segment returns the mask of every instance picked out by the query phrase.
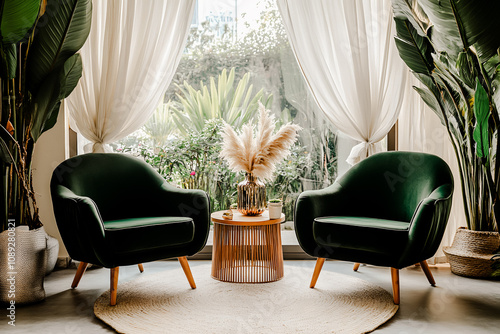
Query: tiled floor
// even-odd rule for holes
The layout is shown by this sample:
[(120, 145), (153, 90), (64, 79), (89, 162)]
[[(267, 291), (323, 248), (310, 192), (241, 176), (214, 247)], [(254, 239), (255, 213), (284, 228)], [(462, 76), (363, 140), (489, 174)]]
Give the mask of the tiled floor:
[[(453, 275), (447, 266), (430, 266), (438, 287), (431, 287), (418, 266), (401, 270), (400, 280), (401, 284), (401, 306), (394, 318), (374, 332), (399, 334), (430, 333), (442, 334), (447, 333), (500, 333), (500, 282), (469, 279)], [(93, 316), (93, 304), (96, 298), (109, 287), (109, 269), (93, 269), (86, 272), (78, 288), (74, 290), (69, 288), (76, 269), (66, 269), (57, 271), (46, 277), (45, 286), (47, 296), (46, 300), (38, 304), (18, 308), (16, 315), (16, 327), (8, 326), (4, 309), (0, 315), (0, 333), (42, 333), (46, 334), (65, 333), (110, 333), (115, 332)], [(322, 270), (338, 272), (367, 280), (391, 291), (390, 269), (371, 266), (361, 266), (359, 272), (352, 272), (352, 263), (335, 261), (327, 261)], [(144, 264), (145, 272), (141, 275), (136, 266), (120, 267), (120, 283), (137, 277), (167, 270), (181, 270), (177, 261), (160, 261)], [(315, 261), (285, 261), (285, 265), (296, 265), (309, 267), (312, 273)], [(209, 261), (190, 261), (192, 267), (209, 263)]]

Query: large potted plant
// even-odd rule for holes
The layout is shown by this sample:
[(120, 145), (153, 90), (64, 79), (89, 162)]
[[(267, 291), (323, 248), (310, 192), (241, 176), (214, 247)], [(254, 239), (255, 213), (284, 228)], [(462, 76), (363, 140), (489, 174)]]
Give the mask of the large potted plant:
[(395, 40), (401, 57), (421, 83), (416, 89), (425, 103), (435, 112), (447, 130), (457, 158), (467, 227), (458, 230), (452, 248), (446, 250), (453, 272), (464, 276), (487, 277), (492, 275), (492, 254), (498, 249), (498, 223), (500, 219), (499, 191), (500, 187), (500, 118), (498, 112), (500, 101), (500, 49), (500, 22), (498, 18), (500, 3), (496, 1), (450, 0), (445, 1), (433, 0), (392, 0), (397, 33)]
[[(31, 165), (35, 143), (44, 132), (52, 128), (56, 122), (59, 111), (61, 100), (67, 97), (75, 87), (82, 73), (82, 64), (80, 56), (76, 53), (83, 45), (90, 31), (91, 15), (91, 0), (0, 0), (0, 75), (2, 99), (0, 117), (0, 205), (2, 209), (0, 213), (0, 297), (3, 302), (14, 303), (33, 302), (44, 298), (43, 282), (46, 242), (33, 189)], [(18, 226), (27, 227), (27, 231)]]

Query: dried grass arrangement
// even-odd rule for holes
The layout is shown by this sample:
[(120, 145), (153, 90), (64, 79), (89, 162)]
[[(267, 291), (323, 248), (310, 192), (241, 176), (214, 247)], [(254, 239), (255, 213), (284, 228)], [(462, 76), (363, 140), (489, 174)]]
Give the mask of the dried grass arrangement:
[(236, 172), (245, 171), (264, 181), (270, 180), (277, 164), (290, 153), (290, 148), (296, 140), (298, 131), (302, 129), (299, 125), (288, 123), (284, 125), (274, 134), (276, 123), (274, 116), (270, 114), (270, 110), (266, 110), (263, 104), (259, 102), (259, 120), (257, 130), (254, 137), (254, 126), (247, 124), (243, 125), (241, 132), (238, 136), (236, 132), (227, 122), (224, 127), (223, 138), (223, 147), (220, 156), (228, 162), (231, 169)]

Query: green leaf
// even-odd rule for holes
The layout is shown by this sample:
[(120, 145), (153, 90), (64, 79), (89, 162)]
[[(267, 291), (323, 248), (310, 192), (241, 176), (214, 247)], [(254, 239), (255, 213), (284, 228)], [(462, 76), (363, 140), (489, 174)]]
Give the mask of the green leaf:
[(476, 125), (473, 134), (473, 138), (476, 143), (476, 152), (477, 156), (481, 158), (485, 158), (485, 161), (488, 162), (489, 154), (489, 136), (490, 138), (489, 122), (490, 112), (489, 101), (487, 93), (481, 84), (477, 81), (476, 87), (476, 91), (474, 101), (474, 112), (476, 119)]
[(60, 100), (61, 93), (64, 85), (61, 84), (61, 73), (51, 73), (43, 82), (34, 99), (34, 101), (32, 113), (33, 113), (31, 125), (31, 134), (35, 143), (41, 135), (47, 121), (51, 116), (55, 106)]
[[(441, 100), (444, 104), (447, 114), (454, 118), (459, 127), (459, 130), (463, 137), (465, 134), (465, 128), (468, 121), (472, 119), (473, 113), (470, 106), (475, 92), (475, 80), (470, 72), (475, 73), (474, 64), (464, 64), (465, 68), (457, 68), (452, 65), (453, 61), (445, 53), (434, 56), (435, 69), (432, 75), (440, 87), (444, 92), (441, 96)], [(466, 62), (476, 60), (466, 55), (468, 59)], [(474, 80), (472, 88), (469, 85), (471, 80)], [(470, 78), (464, 77), (468, 75)], [(469, 83), (466, 82), (468, 79)]]
[(416, 29), (411, 25), (409, 21), (395, 18), (397, 36), (395, 38), (396, 45), (399, 52), (400, 56), (410, 69), (417, 73), (421, 73), (430, 74), (434, 67), (431, 54), (433, 49), (427, 37), (423, 37), (418, 34)]
[(53, 70), (63, 66), (67, 59), (77, 52), (84, 44), (90, 31), (91, 17), (91, 0), (47, 0), (47, 10), (39, 21), (47, 24), (39, 24), (36, 29), (36, 36), (30, 49), (28, 57), (28, 81), (30, 89), (35, 92), (39, 89), (42, 82)]
[(442, 114), (440, 110), (439, 102), (436, 98), (428, 88), (425, 88), (413, 87), (421, 97), (422, 99), (438, 117), (443, 125), (445, 125), (445, 122)]
[(13, 157), (11, 152), (9, 148), (9, 143), (11, 143), (16, 142), (14, 138), (4, 126), (0, 125), (0, 147), (1, 145), (0, 151), (1, 159), (7, 163), (12, 163), (13, 161)]
[(409, 0), (392, 0), (392, 4), (393, 14), (396, 19), (405, 20), (409, 21), (416, 30), (420, 36), (425, 36), (430, 23), (428, 17), (419, 5), (415, 1)]
[[(484, 66), (484, 68), (487, 72), (488, 77), (494, 77), (497, 69), (500, 64), (500, 55), (498, 54), (496, 54), (489, 59), (483, 64)], [(500, 52), (500, 48), (498, 51)]]
[(5, 44), (3, 45), (2, 46), (2, 54), (4, 55), (6, 70), (7, 68), (7, 75), (9, 79), (12, 79), (16, 77), (16, 72), (18, 61), (17, 52), (17, 48), (15, 44)]
[(456, 9), (455, 16), (457, 17), (456, 22), (461, 23), (460, 27), (461, 31), (465, 36), (469, 45), (474, 46), (480, 59), (486, 61), (495, 54), (500, 46), (500, 22), (498, 15), (500, 12), (500, 2), (496, 0), (481, 1), (469, 0), (452, 0)]
[(464, 113), (464, 102), (459, 91), (457, 89), (454, 80), (448, 80), (449, 73), (445, 71), (441, 72), (436, 70), (433, 74), (433, 78), (437, 83), (439, 90), (440, 102), (445, 112), (452, 131), (460, 142), (464, 141), (466, 134), (465, 124), (463, 115)]
[(0, 35), (2, 44), (16, 44), (22, 40), (23, 40), (27, 32), (31, 29), (35, 22), (38, 15), (41, 1), (39, 0), (3, 0), (3, 9), (1, 14)]
[(442, 115), (439, 109), (439, 103), (435, 96), (432, 93), (428, 88), (422, 88), (414, 86), (415, 91), (420, 95), (422, 99), (429, 107), (432, 110), (436, 113), (441, 120), (441, 123), (445, 124), (444, 123)]
[(440, 51), (444, 51), (454, 57), (458, 55), (463, 49), (467, 49), (473, 45), (477, 51), (478, 56), (485, 61), (495, 54), (500, 44), (500, 21), (497, 14), (500, 13), (500, 2), (495, 0), (482, 1), (472, 0), (419, 0), (419, 4), (428, 16), (433, 25), (430, 35), (435, 48)]
[(493, 100), (497, 109), (500, 109), (500, 65), (499, 68), (497, 70), (495, 77), (493, 81), (493, 84), (495, 87), (496, 88), (492, 98), (493, 98)]
[(50, 115), (48, 119), (46, 121), (41, 132), (42, 133), (51, 129), (52, 128), (53, 128), (57, 121), (59, 113), (61, 102), (62, 101), (58, 101), (55, 105), (52, 110), (49, 114)]
[(0, 126), (0, 158), (4, 163), (9, 164), (13, 163), (12, 156), (11, 156), (9, 148), (6, 141), (5, 142), (4, 138), (8, 138), (11, 136), (10, 135), (6, 129), (1, 125)]
[(453, 56), (456, 56), (464, 47), (453, 13), (452, 6), (449, 0), (423, 0), (418, 2), (428, 16), (432, 25), (428, 32), (429, 35), (436, 50), (444, 51)]
[(35, 111), (32, 116), (32, 125), (31, 132), (35, 143), (42, 133), (53, 127), (57, 119), (61, 99), (65, 98), (72, 92), (81, 76), (82, 68), (81, 58), (79, 54), (75, 54), (66, 61), (63, 66), (50, 74), (42, 84), (34, 100), (35, 104)]
[(495, 105), (498, 110), (500, 107), (500, 63), (499, 65), (498, 61), (500, 58), (499, 54), (494, 57), (491, 58), (495, 60), (495, 63), (491, 64), (490, 77), (492, 78), (491, 83), (492, 86), (494, 91), (492, 98)]
[(75, 54), (69, 58), (64, 64), (64, 69), (65, 83), (64, 90), (61, 95), (63, 99), (69, 96), (76, 86), (78, 82), (82, 75), (83, 66), (80, 54)]
[(423, 87), (413, 87), (421, 97), (423, 100), (438, 117), (443, 125), (445, 125), (445, 121), (443, 117), (442, 107), (440, 103), (440, 95), (438, 90), (434, 82), (430, 76), (423, 74), (415, 74), (415, 75), (423, 85)]
[(457, 63), (456, 67), (460, 73), (460, 77), (467, 86), (473, 89), (475, 84), (475, 79), (478, 75), (471, 55), (465, 52), (460, 52), (457, 59)]

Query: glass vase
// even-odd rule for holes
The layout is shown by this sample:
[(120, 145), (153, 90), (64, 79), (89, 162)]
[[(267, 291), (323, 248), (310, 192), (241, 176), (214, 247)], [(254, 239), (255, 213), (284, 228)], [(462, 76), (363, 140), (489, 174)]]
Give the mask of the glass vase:
[(266, 189), (264, 183), (259, 180), (251, 173), (245, 173), (245, 180), (239, 183), (237, 187), (238, 199), (237, 206), (238, 204), (238, 210), (241, 214), (249, 216), (256, 216), (261, 214), (265, 211), (267, 203), (266, 202)]

